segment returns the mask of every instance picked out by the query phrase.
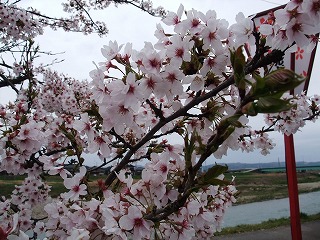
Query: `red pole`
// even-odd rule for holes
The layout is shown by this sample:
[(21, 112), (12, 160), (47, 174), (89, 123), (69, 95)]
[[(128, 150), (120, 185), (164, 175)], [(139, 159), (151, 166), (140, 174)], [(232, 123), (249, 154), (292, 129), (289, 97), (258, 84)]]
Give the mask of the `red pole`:
[(298, 193), (298, 184), (297, 180), (296, 167), (293, 136), (292, 134), (288, 136), (284, 134), (285, 149), (286, 167), (287, 178), (289, 198), (290, 208), (290, 212), (291, 232), (292, 240), (302, 240), (301, 226), (300, 217), (299, 200)]

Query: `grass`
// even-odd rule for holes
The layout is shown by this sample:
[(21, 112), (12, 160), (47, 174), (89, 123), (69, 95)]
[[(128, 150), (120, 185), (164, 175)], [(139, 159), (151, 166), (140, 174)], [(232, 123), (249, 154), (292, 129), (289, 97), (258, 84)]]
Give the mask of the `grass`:
[[(20, 185), (24, 179), (24, 176), (2, 175), (0, 177), (0, 196), (4, 196), (9, 197), (14, 189), (15, 189), (15, 185)], [(58, 176), (45, 176), (45, 181), (52, 187), (50, 193), (51, 197), (56, 197), (60, 195), (60, 193), (66, 192), (67, 190), (63, 184), (63, 180)], [(98, 187), (97, 180), (103, 178), (103, 176), (91, 176), (89, 186), (93, 189), (97, 189)]]
[[(258, 224), (245, 224), (239, 225), (235, 227), (229, 227), (223, 228), (221, 232), (217, 232), (214, 236), (220, 236), (224, 235), (235, 234), (245, 232), (249, 232), (256, 231), (264, 229), (270, 229), (282, 226), (290, 226), (290, 218), (282, 218), (278, 219), (271, 219)], [(320, 213), (312, 215), (308, 215), (301, 212), (300, 217), (301, 223), (318, 220), (320, 220)]]
[[(227, 173), (226, 176), (227, 179), (231, 179), (233, 174), (235, 177), (236, 186), (239, 192), (239, 195), (237, 200), (237, 204), (242, 204), (246, 203), (263, 201), (267, 200), (284, 198), (288, 197), (287, 180), (286, 173), (258, 173), (250, 172), (248, 173)], [(320, 182), (320, 174), (316, 171), (310, 171), (306, 172), (297, 172), (298, 183), (302, 185), (299, 186), (299, 193), (303, 193), (320, 190), (320, 184), (316, 184), (313, 186), (308, 187), (306, 183), (313, 183)]]
[[(248, 173), (226, 173), (226, 179), (232, 179), (232, 175), (236, 175), (236, 186), (240, 193), (238, 197), (238, 204), (261, 201), (280, 198), (288, 197), (286, 173), (254, 173), (250, 172)], [(234, 227), (223, 228), (222, 232), (216, 234), (217, 236), (251, 231), (255, 231), (263, 229), (268, 229), (290, 224), (289, 218), (280, 218), (282, 219), (271, 220), (253, 225), (241, 225)], [(14, 189), (15, 185), (19, 185), (23, 180), (25, 176), (0, 175), (0, 195), (9, 196)], [(56, 197), (61, 193), (66, 191), (61, 178), (57, 176), (46, 176), (47, 183), (52, 186), (51, 192), (50, 193), (52, 197)], [(299, 184), (320, 182), (320, 173), (309, 171), (305, 172), (297, 173)], [(320, 220), (320, 212), (319, 214), (308, 216), (305, 214), (301, 214), (301, 221), (304, 222), (316, 220)], [(97, 180), (105, 178), (103, 176), (91, 176), (89, 185), (91, 189), (97, 188)], [(300, 188), (298, 193), (320, 190), (319, 186), (314, 188)]]
[[(236, 175), (236, 186), (239, 192), (237, 204), (247, 203), (288, 197), (286, 173), (255, 173), (251, 172), (247, 173), (242, 173), (226, 173), (226, 179), (232, 179), (232, 175)], [(25, 176), (20, 176), (2, 175), (0, 178), (0, 195), (9, 196), (14, 188), (21, 183)], [(46, 176), (47, 183), (52, 186), (51, 193), (50, 193), (52, 197), (56, 197), (62, 192), (66, 191), (61, 178), (57, 176)], [(309, 171), (305, 172), (297, 173), (299, 183), (304, 183), (320, 182), (320, 173)], [(96, 181), (105, 177), (100, 175), (101, 176), (90, 176), (90, 187), (94, 189), (98, 186)], [(299, 188), (299, 192), (302, 193), (313, 191), (320, 190), (320, 183), (317, 187), (311, 188)], [(136, 175), (134, 179), (138, 179)]]

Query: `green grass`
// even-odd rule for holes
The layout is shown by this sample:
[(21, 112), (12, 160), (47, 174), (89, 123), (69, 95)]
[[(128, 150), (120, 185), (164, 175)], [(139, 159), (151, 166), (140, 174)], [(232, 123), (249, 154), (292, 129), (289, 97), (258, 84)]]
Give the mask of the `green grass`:
[(17, 176), (7, 175), (4, 175), (0, 176), (0, 195), (2, 195), (8, 197), (15, 188), (15, 185), (20, 185), (24, 178), (24, 176)]
[[(235, 181), (239, 194), (237, 204), (249, 203), (288, 197), (287, 182), (286, 173), (255, 173), (251, 172), (247, 173), (240, 173), (226, 173), (226, 179), (231, 179), (234, 174), (236, 177)], [(17, 184), (19, 186), (25, 176), (20, 176), (2, 175), (0, 178), (0, 195), (9, 196)], [(58, 176), (46, 176), (46, 181), (52, 186), (50, 195), (53, 197), (57, 197), (61, 193), (66, 191), (61, 178)], [(317, 172), (308, 171), (303, 173), (297, 173), (298, 177), (298, 182), (301, 183), (320, 182), (320, 174)], [(89, 186), (95, 191), (97, 188), (96, 180), (106, 177), (101, 175), (99, 176), (91, 176), (89, 180), (92, 182)], [(320, 188), (315, 188), (311, 190), (299, 189), (299, 192), (302, 193), (319, 190)], [(139, 176), (134, 176), (135, 181), (141, 177)]]
[[(286, 197), (288, 196), (287, 189), (287, 181), (285, 173), (227, 173), (225, 178), (231, 179), (234, 174), (236, 177), (236, 184), (237, 188), (240, 192), (238, 200), (238, 204), (252, 202), (262, 201), (266, 200)], [(255, 231), (263, 229), (268, 229), (291, 224), (289, 218), (280, 218), (282, 219), (271, 220), (255, 225), (240, 225), (235, 227), (225, 228), (221, 232), (216, 234), (217, 236), (221, 235), (232, 234), (251, 231)], [(0, 175), (0, 195), (9, 196), (16, 185), (20, 185), (24, 178), (23, 176)], [(61, 193), (66, 191), (62, 179), (58, 176), (46, 176), (45, 180), (52, 186), (50, 194), (52, 197), (56, 197)], [(304, 173), (298, 173), (298, 182), (301, 183), (320, 182), (320, 175), (316, 172), (306, 172)], [(301, 221), (304, 222), (316, 220), (320, 220), (320, 212), (319, 214), (308, 216), (305, 214), (301, 214)], [(106, 176), (91, 176), (89, 180), (91, 188), (97, 188), (96, 180), (102, 179)], [(244, 199), (249, 195), (251, 199)], [(305, 191), (299, 190), (300, 194)], [(135, 179), (139, 179), (139, 177), (134, 177)], [(312, 189), (314, 191), (320, 189)]]
[[(0, 178), (0, 196), (4, 196), (9, 197), (14, 189), (15, 189), (15, 185), (21, 185), (22, 181), (24, 180), (24, 176), (3, 175), (1, 175)], [(51, 187), (50, 196), (52, 197), (56, 197), (60, 195), (60, 193), (66, 192), (68, 190), (64, 187), (62, 178), (59, 176), (45, 176), (45, 180)], [(104, 176), (91, 176), (89, 180), (89, 182), (93, 182), (91, 184), (92, 186), (96, 185), (97, 180), (102, 178)]]
[[(271, 219), (267, 221), (265, 221), (259, 224), (244, 224), (233, 227), (229, 227), (223, 228), (221, 232), (218, 232), (214, 235), (219, 236), (233, 234), (235, 234), (245, 232), (249, 232), (256, 231), (264, 229), (270, 229), (282, 226), (290, 226), (290, 218), (281, 218), (279, 219)], [(300, 217), (302, 223), (311, 221), (320, 220), (320, 213), (312, 215), (308, 215), (301, 212)]]
[[(246, 203), (263, 201), (267, 200), (284, 198), (288, 197), (287, 180), (286, 173), (253, 173), (255, 172), (244, 173), (238, 172), (240, 173), (227, 173), (226, 176), (227, 179), (231, 179), (233, 174), (236, 178), (235, 179), (236, 186), (239, 192), (237, 204), (241, 204)], [(320, 174), (316, 171), (309, 171), (305, 172), (297, 172), (298, 183), (305, 183), (320, 182)], [(299, 193), (303, 193), (320, 190), (319, 187), (311, 189), (307, 189), (299, 188)]]

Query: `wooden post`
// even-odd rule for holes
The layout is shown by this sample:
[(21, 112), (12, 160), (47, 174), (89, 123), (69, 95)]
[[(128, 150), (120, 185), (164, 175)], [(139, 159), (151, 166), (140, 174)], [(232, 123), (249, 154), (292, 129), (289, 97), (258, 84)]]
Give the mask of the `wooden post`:
[(284, 137), (285, 147), (286, 169), (289, 196), (290, 212), (291, 232), (292, 240), (302, 240), (301, 226), (300, 215), (299, 201), (298, 192), (298, 187), (296, 169), (296, 165), (294, 147), (293, 135), (292, 134), (288, 136), (286, 134)]

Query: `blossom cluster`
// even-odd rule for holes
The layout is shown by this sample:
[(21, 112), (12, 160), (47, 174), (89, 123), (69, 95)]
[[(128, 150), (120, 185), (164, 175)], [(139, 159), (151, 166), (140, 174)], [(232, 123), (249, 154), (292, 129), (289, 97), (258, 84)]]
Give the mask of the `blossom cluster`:
[[(169, 202), (177, 198), (179, 194), (176, 188), (168, 189), (163, 184), (168, 181), (168, 177), (174, 177), (177, 171), (182, 172), (178, 169), (178, 163), (171, 161), (168, 163), (165, 158), (160, 159), (156, 154), (149, 165), (143, 170), (141, 179), (134, 184), (131, 175), (127, 175), (126, 169), (118, 173), (118, 180), (123, 184), (120, 192), (116, 193), (101, 186), (103, 191), (104, 200), (94, 199), (87, 201), (81, 200), (81, 195), (85, 195), (84, 191), (79, 189), (84, 184), (78, 185), (80, 180), (82, 182), (85, 172), (85, 168), (82, 168), (73, 178), (69, 183), (65, 182), (66, 187), (70, 189), (68, 193), (61, 195), (61, 198), (50, 203), (45, 206), (45, 211), (51, 216), (45, 225), (46, 229), (46, 236), (50, 238), (68, 239), (75, 234), (76, 230), (85, 239), (93, 238), (100, 239), (128, 239), (148, 239), (152, 236), (156, 236), (166, 239), (183, 239), (206, 238), (212, 235), (216, 230), (221, 228), (222, 218), (226, 208), (230, 206), (235, 200), (234, 195), (236, 191), (234, 186), (232, 185), (222, 187), (212, 186), (203, 189), (187, 201), (184, 207), (180, 208), (179, 211), (169, 215), (167, 220), (159, 221), (157, 228), (152, 221), (144, 219), (143, 215), (152, 212), (155, 207), (165, 206)], [(72, 181), (74, 183), (72, 187), (69, 187)], [(55, 229), (55, 231), (48, 230)]]
[(287, 4), (285, 8), (276, 11), (269, 17), (275, 20), (268, 21), (260, 26), (260, 32), (268, 37), (266, 39), (268, 45), (278, 49), (285, 49), (292, 46), (295, 42), (298, 47), (302, 47), (306, 46), (308, 50), (312, 50), (318, 40), (315, 35), (319, 32), (319, 17), (320, 19), (319, 5), (318, 1), (314, 0), (308, 1), (292, 1)]
[(28, 13), (26, 10), (18, 8), (14, 5), (5, 5), (4, 3), (0, 3), (0, 27), (1, 31), (0, 32), (0, 36), (1, 42), (6, 43), (10, 41), (26, 40), (30, 38), (33, 38), (38, 35), (43, 33), (43, 28), (37, 19), (33, 18), (32, 14)]
[(304, 94), (297, 96), (293, 96), (289, 94), (285, 94), (284, 98), (289, 99), (294, 106), (290, 110), (282, 112), (278, 114), (265, 114), (265, 121), (269, 126), (273, 126), (276, 131), (279, 131), (287, 135), (293, 134), (295, 133), (306, 124), (305, 120), (308, 119), (314, 121), (316, 121), (318, 118), (317, 112), (319, 112), (320, 106), (320, 99), (318, 95), (312, 97), (308, 97)]
[[(24, 174), (26, 178), (22, 185), (16, 187), (11, 196), (0, 200), (0, 234), (11, 239), (27, 239), (30, 234), (35, 238), (41, 235), (49, 239), (208, 239), (220, 230), (225, 210), (234, 203), (237, 192), (233, 180), (226, 181), (223, 174), (228, 168), (219, 165), (213, 166), (206, 172), (201, 172), (202, 165), (210, 156), (220, 159), (231, 150), (252, 151), (259, 148), (262, 154), (266, 154), (275, 146), (264, 129), (259, 131), (251, 129), (248, 115), (254, 116), (260, 113), (267, 113), (267, 124), (288, 134), (293, 133), (303, 126), (303, 120), (316, 118), (319, 114), (319, 97), (291, 96), (284, 93), (301, 83), (300, 77), (283, 68), (271, 73), (257, 74), (261, 67), (267, 67), (279, 61), (264, 43), (275, 44), (274, 40), (285, 33), (290, 37), (282, 38), (281, 45), (274, 45), (280, 53), (295, 42), (302, 46), (309, 45), (313, 35), (317, 33), (320, 19), (316, 21), (297, 16), (307, 15), (306, 10), (313, 0), (307, 0), (302, 4), (292, 1), (282, 10), (274, 13), (274, 23), (259, 27), (264, 35), (258, 35), (251, 19), (240, 13), (236, 18), (236, 23), (230, 26), (226, 20), (218, 18), (215, 11), (210, 10), (205, 14), (195, 10), (185, 11), (182, 4), (176, 13), (170, 11), (163, 20), (164, 24), (172, 26), (173, 33), (166, 33), (159, 23), (155, 33), (157, 44), (146, 42), (144, 48), (139, 51), (132, 49), (132, 44), (119, 45), (116, 41), (111, 41), (100, 50), (106, 61), (97, 64), (95, 69), (90, 72), (91, 81), (78, 81), (49, 70), (33, 70), (35, 75), (28, 87), (19, 91), (16, 101), (0, 107), (0, 170), (15, 175)], [(94, 185), (89, 177), (95, 169), (84, 167), (93, 156), (100, 161), (100, 167), (112, 165), (110, 173)], [(67, 190), (54, 199), (49, 198), (50, 187), (46, 183), (45, 177), (58, 176)], [(44, 201), (47, 220), (34, 218), (31, 208)], [(145, 163), (140, 179), (134, 180), (128, 165), (141, 162)], [(252, 59), (246, 59), (242, 48), (244, 44), (261, 47)], [(294, 31), (291, 25), (302, 19), (300, 32), (307, 35), (307, 41), (300, 41), (303, 37)], [(69, 163), (74, 164), (74, 172), (64, 167)], [(284, 20), (293, 10), (298, 12)], [(67, 8), (75, 6), (73, 0)], [(309, 28), (301, 28), (307, 23)]]
[[(107, 34), (108, 30), (105, 23), (100, 21), (93, 21), (92, 17), (88, 14), (91, 8), (102, 10), (106, 8), (113, 2), (116, 4), (128, 4), (128, 1), (78, 1), (70, 0), (62, 4), (63, 10), (71, 15), (66, 18), (55, 18), (51, 16), (47, 16), (32, 8), (24, 9), (20, 7), (15, 3), (11, 4), (9, 0), (7, 3), (0, 3), (0, 26), (1, 30), (0, 35), (1, 41), (5, 43), (12, 41), (32, 39), (36, 36), (43, 34), (44, 28), (48, 26), (54, 29), (62, 28), (66, 31), (82, 32), (86, 34), (97, 32), (101, 35)], [(130, 2), (132, 5), (154, 16), (165, 16), (166, 12), (162, 6), (155, 8), (151, 1), (138, 1), (135, 3)]]
[[(80, 2), (78, 1), (72, 0), (68, 0), (67, 2), (62, 4), (66, 12), (72, 12), (78, 9), (79, 11), (79, 8), (88, 9), (92, 8), (102, 10), (110, 6), (111, 3), (114, 3), (116, 7), (120, 4), (128, 4), (129, 2), (125, 0), (119, 1), (102, 0), (98, 1), (92, 0), (84, 0)], [(166, 15), (166, 11), (163, 7), (159, 6), (160, 7), (154, 7), (152, 1), (148, 0), (136, 0), (135, 2), (131, 2), (129, 3), (140, 9), (154, 16), (158, 16), (163, 17)]]

